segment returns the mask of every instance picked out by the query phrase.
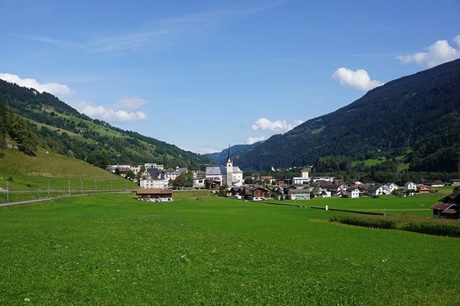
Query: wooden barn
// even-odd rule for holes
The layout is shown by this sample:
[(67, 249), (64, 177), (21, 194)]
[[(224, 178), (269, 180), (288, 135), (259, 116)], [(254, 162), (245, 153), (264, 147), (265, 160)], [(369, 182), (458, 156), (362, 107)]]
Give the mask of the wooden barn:
[(138, 200), (154, 202), (167, 202), (172, 201), (172, 197), (173, 191), (170, 189), (151, 188), (147, 189), (142, 188), (137, 190), (136, 193)]
[(433, 217), (436, 218), (455, 219), (459, 219), (460, 193), (455, 192), (438, 201), (439, 202), (430, 208), (433, 210)]

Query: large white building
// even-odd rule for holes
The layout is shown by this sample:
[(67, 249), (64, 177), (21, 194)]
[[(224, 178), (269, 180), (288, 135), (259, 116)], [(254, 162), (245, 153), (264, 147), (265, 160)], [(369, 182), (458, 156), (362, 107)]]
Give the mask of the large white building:
[(141, 178), (139, 184), (141, 188), (166, 188), (168, 185), (168, 181), (165, 176), (164, 172), (159, 169), (155, 168), (148, 168), (144, 173)]
[(310, 182), (309, 173), (305, 168), (301, 170), (301, 176), (299, 177), (293, 177), (293, 179), (292, 183), (295, 184), (308, 184)]
[(228, 156), (226, 166), (222, 166), (208, 167), (206, 169), (206, 181), (209, 183), (214, 183), (221, 186), (225, 185), (229, 187), (234, 186), (242, 186), (244, 182), (243, 177), (243, 171), (237, 166), (233, 166), (233, 162), (231, 158), (230, 149), (229, 147), (228, 152)]

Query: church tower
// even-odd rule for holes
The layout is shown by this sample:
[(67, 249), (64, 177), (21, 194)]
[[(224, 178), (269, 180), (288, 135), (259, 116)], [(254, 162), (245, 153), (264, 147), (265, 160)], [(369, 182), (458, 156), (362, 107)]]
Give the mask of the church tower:
[(228, 156), (226, 166), (226, 183), (228, 187), (232, 187), (233, 183), (233, 163), (231, 157), (230, 149), (230, 145), (229, 144), (228, 152)]

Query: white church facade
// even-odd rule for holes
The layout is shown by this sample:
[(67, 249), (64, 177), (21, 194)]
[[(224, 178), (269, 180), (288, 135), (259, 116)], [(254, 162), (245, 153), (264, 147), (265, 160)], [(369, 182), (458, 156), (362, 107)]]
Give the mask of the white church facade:
[(230, 151), (229, 147), (227, 161), (225, 166), (206, 167), (206, 183), (210, 189), (215, 189), (221, 186), (225, 186), (229, 187), (236, 186), (242, 186), (244, 182), (243, 177), (243, 172), (238, 166), (234, 166), (232, 161)]

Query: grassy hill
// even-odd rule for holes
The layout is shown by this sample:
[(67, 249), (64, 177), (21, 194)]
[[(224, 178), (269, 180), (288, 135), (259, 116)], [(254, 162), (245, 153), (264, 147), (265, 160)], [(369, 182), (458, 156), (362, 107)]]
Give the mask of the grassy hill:
[(6, 149), (4, 152), (4, 157), (0, 159), (0, 187), (4, 190), (9, 190), (8, 199), (5, 191), (0, 194), (0, 202), (9, 202), (22, 200), (42, 198), (52, 196), (67, 194), (76, 194), (84, 192), (109, 191), (132, 189), (137, 188), (137, 184), (97, 167), (91, 165), (80, 160), (72, 158), (50, 151), (40, 149), (36, 152), (36, 156), (29, 156), (24, 154), (16, 149)]

